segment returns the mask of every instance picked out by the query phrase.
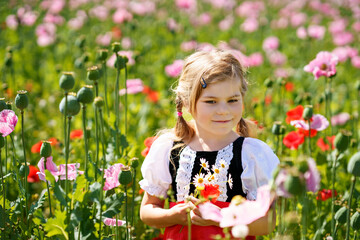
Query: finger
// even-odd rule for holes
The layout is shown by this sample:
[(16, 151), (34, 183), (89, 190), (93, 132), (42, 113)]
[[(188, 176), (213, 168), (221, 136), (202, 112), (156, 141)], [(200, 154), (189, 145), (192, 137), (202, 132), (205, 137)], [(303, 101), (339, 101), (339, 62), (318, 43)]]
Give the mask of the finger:
[(200, 200), (196, 198), (191, 196), (190, 199), (190, 200), (193, 204), (197, 205), (202, 202)]
[(199, 208), (194, 208), (193, 211), (196, 215), (201, 216), (201, 212), (200, 212)]

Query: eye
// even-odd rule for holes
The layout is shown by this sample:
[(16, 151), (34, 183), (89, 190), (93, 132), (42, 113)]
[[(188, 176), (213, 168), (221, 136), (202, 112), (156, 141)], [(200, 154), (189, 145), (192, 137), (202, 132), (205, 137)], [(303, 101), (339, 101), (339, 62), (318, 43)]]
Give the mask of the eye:
[(205, 102), (205, 103), (210, 104), (215, 104), (217, 102), (213, 100), (208, 100), (206, 101)]
[(227, 102), (231, 103), (235, 103), (239, 101), (238, 99), (232, 99)]

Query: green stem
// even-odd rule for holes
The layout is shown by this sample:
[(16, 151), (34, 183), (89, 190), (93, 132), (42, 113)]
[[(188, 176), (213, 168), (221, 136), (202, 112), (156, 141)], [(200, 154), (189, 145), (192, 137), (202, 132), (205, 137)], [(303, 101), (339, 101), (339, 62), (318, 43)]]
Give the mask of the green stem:
[[(119, 110), (119, 86), (120, 68), (120, 63), (118, 62), (117, 65), (116, 79), (115, 90), (115, 132), (116, 130), (115, 140), (116, 150), (115, 148), (116, 155), (117, 160), (119, 156), (119, 143), (118, 139), (119, 129), (119, 117), (120, 119)], [(119, 56), (116, 52), (116, 60), (117, 62), (119, 57)]]
[[(0, 150), (0, 173), (1, 181), (3, 192), (3, 208), (5, 213), (6, 211), (5, 203), (6, 198), (5, 197), (6, 189), (4, 184), (4, 180), (3, 178), (4, 176), (2, 171), (3, 165), (2, 167), (1, 152), (1, 148)], [(5, 222), (6, 218), (5, 220), (5, 214), (1, 217), (3, 218), (3, 222)]]
[(105, 108), (107, 113), (108, 119), (110, 116), (109, 107), (108, 107), (107, 90), (107, 70), (106, 63), (104, 60), (102, 63), (103, 73), (104, 79), (104, 83), (105, 99)]
[[(21, 133), (22, 131), (22, 136), (23, 154), (24, 159), (25, 175), (24, 179), (25, 197), (25, 215), (27, 219), (27, 215), (28, 209), (27, 211), (28, 206), (27, 191), (27, 178), (28, 174), (27, 167), (26, 155), (25, 146), (24, 129), (24, 112), (25, 111), (21, 110), (21, 124), (22, 128)], [(29, 226), (29, 222), (27, 220), (27, 226)]]
[(307, 210), (308, 212), (307, 205), (307, 199), (306, 192), (303, 197), (303, 201), (302, 218), (302, 239), (304, 240), (306, 239), (307, 227)]
[[(49, 183), (46, 179), (47, 190), (48, 196), (49, 205), (50, 213), (50, 217), (52, 217), (52, 213), (51, 202), (51, 197), (49, 187)], [(44, 160), (44, 167), (46, 170), (46, 164), (47, 158), (44, 158), (45, 162)]]
[(281, 213), (279, 217), (280, 219), (280, 232), (282, 235), (285, 231), (284, 217), (285, 215), (286, 199), (287, 198), (282, 197), (281, 200)]
[(350, 194), (348, 202), (347, 218), (346, 231), (346, 240), (349, 240), (350, 226), (350, 216), (351, 206), (351, 202), (353, 194), (356, 181), (356, 176), (352, 176), (351, 180), (352, 182), (351, 187)]
[[(84, 165), (85, 171), (85, 177), (88, 178), (88, 144), (86, 128), (86, 106), (84, 103), (82, 107), (83, 109), (82, 119), (83, 125), (83, 134), (84, 138), (85, 152), (85, 167)], [(86, 181), (86, 190), (88, 185), (88, 184)]]
[[(317, 206), (316, 205), (317, 217), (316, 224), (317, 228), (315, 229), (319, 230), (321, 226), (319, 225), (321, 225), (320, 221), (321, 207), (321, 202), (320, 200), (316, 200)], [(316, 240), (318, 240), (320, 235), (318, 234), (316, 234)]]
[(127, 134), (127, 110), (128, 106), (127, 101), (128, 94), (127, 93), (127, 67), (125, 63), (125, 91), (126, 89), (125, 94), (125, 114), (124, 112), (125, 116), (125, 137)]
[(69, 193), (68, 184), (68, 168), (69, 150), (69, 139), (68, 137), (70, 133), (71, 121), (72, 116), (68, 116), (68, 121), (66, 142), (65, 151), (65, 190), (66, 196), (65, 194), (66, 206), (66, 211), (68, 219), (69, 222), (70, 217), (68, 214), (70, 214), (68, 200), (68, 191)]
[(98, 114), (98, 110), (95, 106), (95, 131), (96, 147), (96, 161), (95, 159), (96, 164), (95, 177), (95, 181), (97, 181), (97, 169), (99, 168), (98, 164), (99, 166), (99, 131)]
[(187, 215), (188, 229), (188, 240), (191, 240), (191, 222), (190, 209), (188, 209)]
[(333, 240), (337, 240), (336, 239), (337, 230), (339, 223), (337, 222), (334, 229), (333, 234), (332, 233)]
[(134, 226), (134, 216), (135, 218), (134, 214), (135, 216), (134, 208), (135, 202), (135, 198), (136, 182), (136, 170), (134, 167), (134, 173), (132, 188), (132, 205), (131, 203), (132, 213), (131, 226)]
[(334, 232), (335, 224), (335, 218), (334, 220), (335, 212), (335, 207), (334, 209), (335, 203), (335, 186), (336, 168), (336, 162), (339, 155), (338, 153), (337, 153), (333, 162), (332, 171), (332, 200), (331, 211), (332, 215), (331, 226), (331, 232)]
[(100, 126), (100, 130), (102, 146), (103, 154), (102, 173), (101, 183), (100, 200), (100, 226), (99, 230), (100, 240), (101, 238), (102, 215), (103, 196), (104, 180), (104, 176), (106, 161), (106, 152), (105, 145), (104, 128), (103, 117), (101, 108), (99, 108)]
[(308, 138), (308, 143), (309, 157), (311, 158), (312, 153), (311, 146), (311, 127), (310, 120), (308, 120), (309, 131)]
[(124, 185), (125, 191), (125, 220), (126, 224), (125, 222), (126, 228), (125, 228), (126, 230), (126, 240), (130, 239), (129, 238), (128, 229), (128, 217), (127, 202), (127, 186), (126, 184)]

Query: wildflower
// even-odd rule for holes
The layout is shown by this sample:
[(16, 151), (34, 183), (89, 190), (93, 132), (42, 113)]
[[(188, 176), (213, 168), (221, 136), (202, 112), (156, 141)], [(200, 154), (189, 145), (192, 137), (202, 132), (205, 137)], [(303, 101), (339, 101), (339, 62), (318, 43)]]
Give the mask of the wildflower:
[(300, 105), (298, 106), (293, 109), (289, 110), (286, 114), (286, 116), (287, 114), (286, 121), (289, 125), (291, 121), (294, 120), (298, 120), (302, 118), (302, 116), (304, 108), (304, 107)]
[(70, 133), (70, 139), (75, 139), (82, 138), (83, 136), (83, 131), (80, 129), (75, 129), (77, 130), (72, 130)]
[(120, 185), (120, 183), (118, 179), (118, 177), (121, 171), (121, 167), (124, 165), (120, 163), (116, 163), (108, 168), (109, 169), (104, 169), (104, 176), (106, 180), (104, 186), (103, 190), (110, 190)]
[(198, 174), (196, 174), (194, 178), (194, 182), (193, 180), (195, 187), (203, 187), (205, 183), (205, 175), (202, 173)]
[(291, 132), (290, 132), (285, 136), (283, 140), (283, 144), (287, 147), (293, 150), (296, 149), (298, 149), (299, 145), (301, 145), (304, 141), (304, 135), (300, 133), (297, 131), (293, 131)]
[[(323, 116), (319, 114), (314, 114), (312, 118), (310, 120), (310, 129), (313, 129), (317, 131), (321, 131), (325, 129), (329, 126), (329, 123), (327, 119)], [(300, 128), (305, 130), (309, 130), (309, 124), (303, 120), (294, 120), (289, 123), (297, 128)]]
[(219, 189), (219, 185), (208, 184), (204, 184), (204, 189), (200, 191), (200, 195), (207, 200), (209, 200), (214, 203), (216, 201), (220, 194), (221, 193)]
[(157, 136), (152, 136), (154, 137), (149, 137), (145, 139), (144, 144), (146, 147), (143, 151), (142, 149), (141, 155), (145, 157), (146, 157), (149, 151), (151, 146), (153, 143), (157, 138)]
[(308, 167), (308, 172), (307, 170), (304, 174), (304, 176), (306, 183), (307, 190), (314, 192), (315, 192), (318, 190), (320, 182), (320, 175), (317, 169), (315, 161), (311, 158), (310, 157), (307, 161)]
[(46, 180), (45, 169), (49, 170), (51, 174), (55, 177), (57, 177), (57, 175), (58, 169), (56, 165), (53, 161), (53, 157), (51, 156), (47, 158), (46, 159), (46, 167), (44, 166), (45, 164), (45, 159), (43, 156), (38, 163), (39, 172), (37, 172), (38, 176), (39, 176), (40, 180), (44, 181)]
[[(67, 164), (68, 172), (68, 180), (75, 180), (78, 174), (82, 174), (85, 172), (83, 171), (79, 171), (78, 168), (80, 167), (80, 163), (73, 163), (71, 164)], [(55, 175), (59, 177), (60, 177), (61, 180), (65, 180), (66, 178), (66, 165), (64, 164), (60, 164), (59, 166), (59, 170)]]
[(213, 173), (215, 174), (219, 174), (220, 172), (219, 166), (218, 168), (216, 165), (213, 165), (212, 168)]
[(147, 99), (152, 102), (155, 103), (157, 103), (159, 99), (159, 92), (156, 91), (147, 86), (144, 86), (144, 88), (142, 92), (146, 94), (147, 95)]
[(38, 182), (40, 181), (39, 176), (38, 177), (37, 173), (39, 170), (36, 166), (30, 165), (29, 168), (29, 173), (27, 177), (27, 181), (31, 183)]
[[(322, 151), (326, 151), (330, 149), (330, 145), (326, 143), (325, 144), (324, 138), (319, 138), (317, 141), (317, 145)], [(330, 136), (332, 137), (327, 136), (326, 138), (327, 140), (331, 145), (331, 149), (335, 149), (334, 144), (334, 142), (335, 136)]]
[(209, 169), (209, 165), (205, 158), (200, 158), (200, 160), (201, 164), (200, 162), (201, 167), (208, 171)]
[(281, 169), (276, 177), (275, 181), (276, 189), (276, 193), (278, 196), (282, 196), (287, 198), (291, 197), (291, 195), (285, 188), (284, 184), (289, 174), (288, 173), (285, 169)]
[(228, 181), (226, 182), (230, 185), (229, 186), (231, 190), (233, 186), (233, 180), (231, 176), (231, 174), (229, 174)]
[[(332, 190), (328, 189), (323, 189), (319, 191), (317, 196), (316, 199), (316, 200), (325, 201), (330, 198), (332, 198)], [(334, 196), (337, 196), (337, 193), (335, 189), (334, 192)]]
[(263, 43), (263, 49), (266, 51), (270, 51), (278, 49), (279, 45), (279, 39), (275, 36), (271, 36), (267, 38), (266, 38)]
[(223, 218), (220, 209), (221, 211), (221, 209), (212, 203), (208, 201), (209, 202), (206, 202), (199, 204), (199, 210), (201, 213), (202, 218), (209, 220), (215, 221), (216, 222), (220, 222), (222, 219)]
[(336, 66), (338, 62), (338, 57), (330, 52), (322, 51), (317, 54), (315, 59), (310, 62), (309, 64), (304, 67), (304, 71), (313, 73), (316, 81), (320, 76), (330, 77), (336, 74)]
[(0, 133), (1, 133), (3, 137), (5, 137), (11, 133), (14, 129), (17, 123), (18, 119), (14, 111), (6, 109), (5, 109), (0, 112)]
[(128, 94), (134, 94), (142, 92), (144, 90), (144, 86), (142, 80), (140, 79), (129, 79), (126, 81), (127, 89), (121, 89), (119, 93), (121, 95), (125, 95), (126, 91), (127, 93)]
[(225, 169), (227, 165), (225, 161), (226, 160), (220, 160), (219, 163), (221, 168), (224, 169)]
[(109, 226), (119, 226), (125, 225), (126, 222), (122, 220), (118, 220), (117, 221), (118, 221), (117, 224), (117, 225), (116, 224), (116, 219), (112, 218), (105, 218), (103, 222), (104, 222), (105, 225)]
[(166, 74), (170, 77), (178, 77), (181, 73), (184, 63), (184, 61), (182, 60), (176, 60), (171, 64), (166, 66), (165, 69)]
[(331, 122), (332, 126), (343, 125), (348, 121), (350, 120), (350, 114), (345, 112), (341, 113), (340, 113), (331, 117)]
[(234, 237), (239, 238), (244, 238), (248, 235), (249, 231), (249, 229), (246, 225), (240, 224), (241, 225), (237, 225), (232, 228), (231, 232)]

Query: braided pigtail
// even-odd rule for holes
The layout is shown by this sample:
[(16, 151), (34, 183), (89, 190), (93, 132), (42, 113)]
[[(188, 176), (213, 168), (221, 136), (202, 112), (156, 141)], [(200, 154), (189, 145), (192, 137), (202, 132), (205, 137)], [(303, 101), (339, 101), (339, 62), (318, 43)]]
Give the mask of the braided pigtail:
[(241, 118), (238, 124), (237, 123), (236, 131), (240, 136), (247, 137), (256, 137), (256, 125), (252, 122), (248, 120)]
[(178, 96), (176, 99), (176, 108), (178, 117), (177, 120), (175, 127), (175, 134), (180, 140), (184, 141), (188, 141), (193, 137), (194, 133), (194, 129), (190, 126), (189, 125), (183, 117), (182, 114), (183, 103), (181, 99)]

